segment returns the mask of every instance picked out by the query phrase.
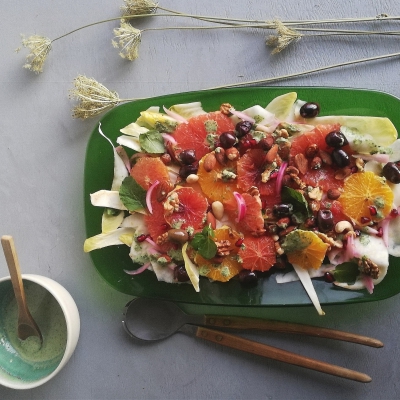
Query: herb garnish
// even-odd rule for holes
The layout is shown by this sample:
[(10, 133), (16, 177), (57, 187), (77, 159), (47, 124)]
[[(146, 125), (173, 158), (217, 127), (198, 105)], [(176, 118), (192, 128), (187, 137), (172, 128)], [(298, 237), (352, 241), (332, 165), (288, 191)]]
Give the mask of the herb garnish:
[(142, 133), (139, 137), (139, 142), (142, 150), (148, 153), (157, 154), (164, 154), (165, 150), (164, 140), (160, 132), (156, 130), (149, 130), (148, 132)]
[(355, 283), (356, 279), (360, 272), (357, 263), (353, 262), (345, 262), (336, 266), (335, 270), (331, 271), (334, 277), (337, 282), (346, 283), (350, 285)]
[(123, 181), (119, 190), (119, 196), (122, 202), (127, 209), (131, 212), (146, 208), (146, 190), (141, 187), (132, 176), (127, 176)]
[(198, 251), (200, 255), (207, 259), (211, 259), (216, 255), (217, 251), (217, 247), (213, 239), (215, 235), (213, 230), (210, 226), (203, 227), (202, 233), (196, 233), (190, 243), (194, 250)]

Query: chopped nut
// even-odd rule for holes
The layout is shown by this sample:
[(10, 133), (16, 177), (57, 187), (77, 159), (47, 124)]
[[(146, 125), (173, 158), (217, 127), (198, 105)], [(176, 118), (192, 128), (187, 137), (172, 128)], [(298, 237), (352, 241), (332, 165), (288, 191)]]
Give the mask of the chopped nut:
[(316, 212), (320, 210), (320, 202), (316, 200), (311, 200), (309, 203), (310, 209), (314, 212)]
[(217, 220), (219, 220), (223, 217), (224, 211), (224, 205), (219, 201), (214, 201), (211, 205), (212, 210), (214, 215)]
[(261, 175), (261, 181), (264, 183), (268, 182), (268, 181), (270, 178), (272, 172), (277, 168), (277, 164), (274, 162), (272, 163), (267, 165), (264, 171)]
[(207, 212), (206, 219), (207, 225), (210, 225), (212, 229), (215, 229), (216, 227), (216, 218), (212, 212)]
[(278, 152), (279, 148), (277, 144), (276, 144), (272, 146), (270, 150), (269, 149), (265, 157), (266, 162), (269, 164), (273, 163), (275, 161), (278, 154)]
[(283, 141), (283, 142), (279, 144), (279, 148), (278, 153), (281, 158), (285, 160), (287, 160), (289, 157), (290, 153), (291, 143), (288, 141)]
[(166, 243), (169, 242), (168, 232), (165, 233), (157, 237), (155, 242), (157, 243), (155, 244), (161, 245)]
[(167, 181), (161, 181), (157, 187), (156, 190), (156, 197), (157, 201), (161, 203), (162, 202), (164, 201), (168, 194), (172, 189), (173, 187), (171, 183)]
[(341, 191), (337, 189), (330, 189), (327, 191), (327, 195), (328, 199), (333, 200), (335, 200), (339, 198), (341, 194)]
[(295, 156), (294, 161), (295, 164), (301, 174), (305, 174), (308, 170), (308, 161), (304, 155), (305, 154), (300, 153)]
[(363, 159), (359, 158), (356, 158), (355, 163), (356, 166), (358, 170), (358, 172), (363, 172), (364, 170), (365, 163)]
[(308, 196), (310, 199), (319, 201), (322, 199), (323, 191), (320, 187), (314, 187), (316, 188), (312, 188), (308, 193)]
[(222, 240), (220, 241), (216, 241), (215, 243), (217, 247), (217, 256), (226, 256), (230, 254), (230, 249), (232, 245), (230, 241), (228, 240)]
[(296, 167), (292, 166), (288, 166), (285, 171), (285, 173), (290, 175), (292, 174), (297, 175), (299, 174), (299, 170)]
[(331, 155), (327, 152), (322, 150), (319, 150), (318, 155), (319, 153), (319, 156), (322, 160), (322, 162), (328, 165), (332, 165), (333, 163)]
[(285, 217), (280, 219), (276, 222), (277, 227), (281, 228), (282, 229), (286, 229), (289, 225), (291, 221), (289, 217)]
[(351, 231), (354, 231), (353, 225), (348, 221), (344, 221), (346, 220), (342, 221), (339, 221), (335, 226), (335, 232), (338, 233), (343, 233)]
[(160, 159), (165, 165), (169, 165), (171, 163), (172, 159), (171, 155), (167, 153), (164, 153), (164, 154), (160, 156)]
[(281, 237), (285, 236), (296, 229), (297, 229), (297, 227), (292, 225), (293, 226), (289, 226), (283, 230), (278, 233), (279, 236)]
[(212, 152), (207, 154), (204, 160), (203, 166), (205, 171), (207, 172), (211, 172), (214, 169), (217, 162), (217, 160), (214, 152)]
[(311, 169), (317, 170), (321, 169), (322, 165), (322, 159), (319, 157), (317, 156), (312, 159), (310, 167), (311, 167)]
[(192, 183), (196, 183), (199, 179), (199, 176), (195, 174), (191, 174), (186, 178), (186, 182), (190, 184)]
[(225, 150), (225, 154), (226, 158), (227, 158), (231, 161), (235, 161), (239, 159), (240, 155), (240, 154), (237, 148), (233, 147), (230, 148)]
[(371, 277), (373, 279), (378, 279), (379, 275), (379, 267), (367, 257), (363, 256), (359, 261), (358, 259), (358, 264), (360, 272), (366, 275)]
[(226, 162), (225, 149), (221, 147), (218, 147), (214, 149), (215, 157), (217, 161), (220, 165), (225, 166), (226, 164)]
[(163, 203), (165, 214), (166, 216), (170, 215), (174, 212), (179, 211), (179, 197), (177, 193), (176, 192), (172, 192)]
[(340, 169), (335, 173), (335, 179), (339, 180), (343, 180), (349, 176), (350, 176), (352, 172), (351, 173), (351, 168), (347, 167)]
[(291, 178), (294, 182), (301, 190), (306, 188), (307, 186), (297, 175), (291, 174), (290, 175)]
[(319, 149), (317, 144), (311, 144), (306, 148), (305, 153), (306, 158), (311, 159), (313, 159), (316, 155), (317, 157), (318, 151)]
[(231, 109), (233, 108), (231, 104), (227, 103), (222, 103), (220, 107), (220, 112), (223, 114), (230, 116), (231, 114)]
[(264, 150), (267, 151), (274, 145), (274, 138), (271, 136), (266, 136), (266, 137), (261, 139), (259, 142), (260, 147)]
[(330, 237), (323, 233), (319, 231), (315, 231), (314, 233), (325, 243), (327, 243), (332, 249), (332, 247), (343, 248), (343, 243), (339, 241), (336, 241), (334, 238)]
[(275, 241), (274, 243), (275, 247), (275, 250), (278, 255), (280, 255), (284, 254), (284, 250), (281, 247), (279, 241)]

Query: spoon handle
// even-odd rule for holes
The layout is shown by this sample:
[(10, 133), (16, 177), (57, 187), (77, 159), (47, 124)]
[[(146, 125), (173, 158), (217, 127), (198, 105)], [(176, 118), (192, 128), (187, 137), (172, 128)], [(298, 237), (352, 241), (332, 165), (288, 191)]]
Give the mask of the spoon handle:
[(20, 267), (15, 247), (14, 242), (12, 237), (8, 235), (1, 236), (1, 241), (4, 253), (8, 267), (12, 283), (18, 306), (20, 310), (26, 310), (26, 300), (25, 293), (23, 289), (23, 284), (20, 269)]
[(221, 345), (279, 361), (340, 377), (360, 382), (367, 383), (372, 381), (371, 377), (363, 373), (320, 361), (267, 345), (249, 340), (241, 337), (203, 327), (197, 327), (195, 336), (209, 341)]
[(308, 325), (269, 320), (254, 318), (230, 316), (210, 315), (205, 315), (205, 325), (214, 327), (218, 327), (237, 329), (248, 329), (263, 330), (287, 333), (304, 334), (310, 336), (320, 337), (345, 341), (369, 346), (377, 348), (383, 347), (383, 343), (379, 340), (365, 336), (337, 330)]

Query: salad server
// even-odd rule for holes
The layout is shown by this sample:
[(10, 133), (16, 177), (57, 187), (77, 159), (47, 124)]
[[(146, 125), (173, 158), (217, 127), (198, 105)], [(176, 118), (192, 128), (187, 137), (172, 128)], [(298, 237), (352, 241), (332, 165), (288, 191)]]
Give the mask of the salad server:
[(384, 346), (381, 341), (363, 336), (335, 330), (304, 325), (265, 320), (252, 318), (210, 315), (189, 315), (183, 312), (177, 305), (172, 302), (146, 298), (135, 298), (125, 306), (122, 323), (125, 330), (133, 338), (148, 341), (162, 340), (177, 332), (183, 333), (229, 347), (255, 354), (279, 361), (299, 366), (348, 379), (366, 383), (372, 380), (369, 375), (313, 359), (227, 333), (223, 331), (211, 329), (206, 326), (218, 328), (248, 329), (265, 330), (292, 333), (298, 333), (352, 342), (378, 348)]

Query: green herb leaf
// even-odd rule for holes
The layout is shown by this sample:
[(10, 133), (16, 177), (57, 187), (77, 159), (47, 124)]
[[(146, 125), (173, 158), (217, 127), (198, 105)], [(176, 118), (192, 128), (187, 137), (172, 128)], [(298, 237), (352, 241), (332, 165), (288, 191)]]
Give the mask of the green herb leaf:
[(216, 255), (217, 251), (217, 247), (214, 241), (210, 238), (206, 238), (202, 244), (200, 246), (198, 250), (199, 252), (204, 258), (209, 259), (213, 258)]
[(164, 140), (160, 132), (156, 130), (150, 130), (150, 131), (143, 133), (139, 136), (139, 142), (142, 150), (148, 153), (161, 154), (165, 152)]
[(217, 247), (215, 243), (212, 238), (216, 235), (215, 234), (212, 228), (208, 226), (203, 228), (201, 233), (196, 233), (190, 243), (193, 248), (198, 251), (200, 255), (207, 259), (211, 259), (216, 255), (217, 251)]
[(338, 282), (350, 284), (354, 284), (358, 275), (359, 275), (359, 270), (358, 265), (354, 262), (346, 262), (336, 266), (335, 270), (331, 271), (336, 281)]
[(123, 181), (120, 187), (119, 192), (119, 196), (122, 202), (126, 208), (130, 211), (136, 211), (142, 209), (146, 207), (146, 190), (141, 187), (135, 180), (132, 176), (127, 176)]
[(312, 215), (307, 202), (304, 196), (300, 193), (293, 189), (286, 186), (285, 185), (282, 189), (281, 194), (282, 202), (285, 203), (289, 203), (293, 205), (294, 210), (298, 212), (306, 215), (307, 217)]

